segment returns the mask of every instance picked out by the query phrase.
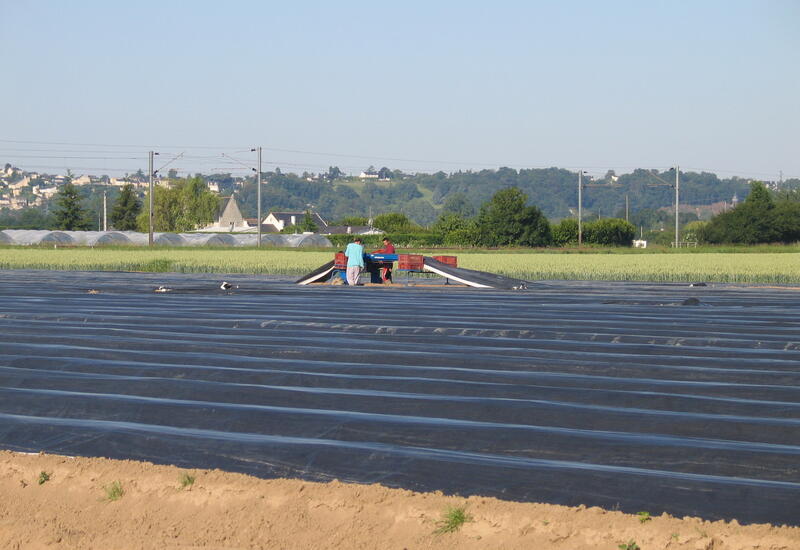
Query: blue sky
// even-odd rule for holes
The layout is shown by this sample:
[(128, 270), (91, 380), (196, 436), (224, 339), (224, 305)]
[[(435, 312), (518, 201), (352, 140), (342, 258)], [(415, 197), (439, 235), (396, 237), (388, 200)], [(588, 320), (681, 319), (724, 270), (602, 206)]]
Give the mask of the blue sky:
[(248, 147), (263, 146), (265, 169), (322, 171), (332, 164), (354, 173), (372, 164), (413, 171), (556, 166), (600, 172), (679, 164), (681, 168), (768, 179), (800, 177), (800, 31), (800, 2), (789, 0), (666, 1), (396, 2), (133, 2), (0, 0), (0, 65), (4, 74), (0, 92), (0, 161), (52, 172), (115, 173), (147, 165), (142, 154), (152, 147), (166, 158), (184, 150), (186, 154), (171, 166), (187, 172), (220, 170), (246, 174), (247, 169), (221, 156), (223, 152), (249, 165), (255, 158)]

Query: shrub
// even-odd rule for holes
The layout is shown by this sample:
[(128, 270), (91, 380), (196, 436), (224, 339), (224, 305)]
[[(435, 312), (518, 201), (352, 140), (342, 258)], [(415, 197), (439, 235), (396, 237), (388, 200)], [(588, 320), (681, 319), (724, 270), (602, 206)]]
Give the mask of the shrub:
[(472, 521), (472, 517), (467, 513), (465, 507), (450, 507), (443, 515), (441, 520), (437, 523), (438, 527), (435, 531), (436, 534), (452, 533), (460, 529), (463, 524), (467, 522)]
[(180, 480), (181, 488), (186, 489), (184, 488), (190, 487), (195, 483), (195, 477), (185, 472), (181, 476)]
[(585, 224), (583, 229), (585, 242), (608, 246), (631, 246), (637, 229), (630, 223), (618, 218), (606, 218)]
[(552, 226), (552, 232), (553, 244), (556, 246), (563, 246), (578, 242), (578, 224), (577, 219), (567, 218), (561, 220), (558, 224)]
[(373, 221), (373, 226), (387, 232), (409, 232), (414, 226), (405, 214), (399, 213), (385, 213), (375, 217)]
[(344, 248), (347, 244), (353, 241), (357, 236), (361, 238), (365, 247), (365, 250), (378, 249), (382, 247), (382, 239), (387, 236), (397, 248), (421, 248), (442, 246), (444, 242), (442, 235), (428, 232), (429, 233), (392, 233), (372, 235), (363, 235), (339, 234), (326, 236), (337, 249)]
[(106, 497), (109, 501), (115, 501), (120, 499), (124, 495), (124, 491), (120, 482), (118, 481), (113, 481), (110, 485), (104, 486)]

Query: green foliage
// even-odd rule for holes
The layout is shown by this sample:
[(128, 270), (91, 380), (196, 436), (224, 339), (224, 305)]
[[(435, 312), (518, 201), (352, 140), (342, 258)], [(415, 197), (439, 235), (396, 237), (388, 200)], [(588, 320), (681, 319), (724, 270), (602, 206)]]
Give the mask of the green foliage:
[(76, 187), (71, 184), (64, 184), (57, 195), (57, 200), (58, 208), (55, 213), (55, 225), (57, 229), (68, 230), (88, 230), (91, 225), (88, 213), (82, 204), (82, 200)]
[(640, 523), (645, 523), (651, 520), (652, 518), (649, 512), (647, 511), (638, 511), (637, 515), (639, 519)]
[(692, 221), (683, 226), (682, 231), (682, 240), (689, 242), (698, 242), (698, 236), (704, 229), (709, 223), (705, 221)]
[(475, 215), (475, 209), (471, 202), (468, 199), (465, 193), (457, 192), (446, 197), (442, 209), (443, 214), (451, 213), (456, 214), (463, 218), (469, 218)]
[(478, 230), (477, 221), (473, 219), (466, 219), (457, 213), (451, 212), (445, 212), (440, 217), (431, 229), (433, 233), (441, 236), (442, 244), (453, 246), (475, 246), (479, 239), (480, 235)]
[(443, 534), (456, 532), (462, 527), (464, 523), (473, 521), (471, 516), (466, 511), (465, 507), (449, 507), (443, 514), (441, 519), (437, 523), (437, 529), (433, 532), (436, 534)]
[(303, 221), (301, 224), (301, 230), (304, 232), (317, 232), (318, 228), (317, 224), (313, 220), (310, 211), (306, 209)]
[(118, 230), (123, 231), (132, 231), (137, 229), (137, 218), (140, 214), (142, 210), (142, 203), (138, 198), (132, 184), (128, 184), (123, 187), (119, 196), (112, 209), (110, 220), (113, 227)]
[(497, 192), (490, 201), (483, 205), (477, 219), (477, 223), (479, 230), (479, 244), (486, 246), (507, 246), (511, 245), (526, 246), (546, 246), (552, 243), (551, 230), (548, 221), (536, 206), (526, 206), (527, 196), (518, 189), (511, 187)]
[(787, 243), (800, 242), (800, 202), (796, 202), (788, 200), (784, 200), (777, 203), (772, 211), (772, 222), (775, 232), (779, 235), (781, 241)]
[(182, 489), (186, 489), (187, 487), (191, 487), (195, 481), (195, 477), (186, 472), (183, 472), (180, 478), (180, 484)]
[(583, 229), (585, 242), (595, 244), (606, 246), (631, 246), (637, 229), (630, 223), (618, 218), (604, 218), (593, 222), (585, 223)]
[(115, 501), (120, 499), (124, 495), (124, 491), (120, 482), (119, 481), (115, 481), (110, 484), (103, 487), (107, 500), (111, 501)]
[(51, 479), (51, 474), (47, 472), (43, 471), (41, 471), (39, 475), (37, 480), (39, 485), (42, 485)]
[(373, 226), (386, 232), (408, 232), (415, 227), (405, 214), (394, 212), (392, 213), (387, 213), (376, 216), (373, 221)]
[[(382, 240), (385, 236), (389, 238), (397, 248), (414, 248), (439, 247), (445, 244), (441, 235), (434, 233), (394, 233), (370, 235), (359, 235), (362, 239), (366, 250), (378, 249), (382, 248)], [(354, 235), (350, 234), (338, 234), (326, 236), (337, 249), (345, 248), (348, 243), (352, 242)]]
[[(165, 232), (175, 232), (192, 231), (202, 225), (211, 223), (216, 216), (219, 200), (217, 195), (209, 191), (201, 176), (172, 181), (169, 187), (156, 186), (155, 190), (154, 203), (154, 231)], [(148, 213), (146, 207), (137, 219), (137, 224), (140, 231), (147, 232), (149, 228)], [(149, 201), (149, 197), (144, 200)]]
[(714, 218), (697, 232), (698, 239), (703, 242), (715, 244), (722, 243), (735, 243), (748, 244), (778, 242), (796, 242), (800, 236), (800, 208), (796, 202), (782, 198), (778, 204), (774, 202), (765, 186), (759, 182), (752, 182), (751, 191), (746, 200), (731, 211), (722, 213)]
[(342, 177), (344, 175), (340, 168), (332, 165), (324, 175), (325, 179), (331, 182), (338, 178)]
[(557, 246), (563, 246), (579, 242), (578, 241), (578, 221), (574, 218), (565, 218), (552, 227), (552, 232), (553, 244)]
[(46, 212), (43, 208), (34, 207), (18, 210), (0, 209), (0, 230), (5, 229), (56, 229), (54, 216)]
[(751, 185), (751, 190), (744, 202), (744, 204), (750, 205), (758, 209), (763, 210), (771, 209), (774, 205), (774, 203), (766, 187), (760, 182), (754, 181)]
[[(504, 167), (496, 170), (462, 171), (449, 174), (444, 173), (405, 175), (398, 170), (392, 170), (392, 182), (362, 182), (346, 177), (335, 167), (330, 167), (319, 181), (309, 181), (297, 175), (277, 172), (267, 174), (267, 182), (262, 189), (262, 210), (302, 210), (310, 203), (325, 219), (339, 219), (346, 216), (366, 216), (370, 210), (374, 212), (402, 212), (416, 224), (432, 224), (442, 212), (455, 212), (466, 218), (474, 216), (476, 207), (491, 199), (493, 193), (513, 186), (530, 197), (547, 217), (567, 218), (576, 206), (577, 173), (557, 168), (516, 170)], [(675, 173), (638, 169), (631, 173), (619, 175), (614, 188), (586, 188), (583, 195), (585, 212), (601, 212), (605, 215), (624, 210), (626, 194), (630, 199), (631, 223), (646, 230), (670, 225), (670, 213), (659, 209), (673, 204), (675, 191), (667, 187), (650, 187), (656, 180), (653, 175), (672, 181)], [(748, 187), (747, 181), (740, 178), (720, 179), (712, 173), (681, 172), (681, 203), (686, 204), (706, 204), (729, 199), (736, 193), (744, 196)], [(245, 185), (240, 194), (242, 213), (247, 217), (255, 217), (257, 189), (252, 181)], [(681, 224), (689, 220), (694, 214), (681, 213)]]
[(631, 540), (628, 542), (619, 544), (618, 547), (621, 550), (641, 550), (641, 548), (635, 541)]

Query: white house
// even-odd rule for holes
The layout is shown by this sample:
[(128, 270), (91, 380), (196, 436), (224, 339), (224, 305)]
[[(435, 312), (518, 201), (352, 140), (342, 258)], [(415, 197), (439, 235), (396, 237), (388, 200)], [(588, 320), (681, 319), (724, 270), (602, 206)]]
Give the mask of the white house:
[[(302, 224), (305, 218), (305, 211), (272, 212), (272, 210), (263, 221), (262, 225), (264, 230), (268, 232), (279, 232), (288, 226), (293, 226)], [(317, 233), (325, 233), (328, 226), (328, 224), (320, 215), (315, 212), (311, 212), (311, 217), (317, 228)]]

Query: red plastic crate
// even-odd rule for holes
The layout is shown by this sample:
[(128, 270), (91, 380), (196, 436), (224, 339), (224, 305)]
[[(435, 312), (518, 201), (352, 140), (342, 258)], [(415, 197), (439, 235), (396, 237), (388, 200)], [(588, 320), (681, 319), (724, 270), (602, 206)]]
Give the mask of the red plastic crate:
[(421, 271), (423, 268), (423, 256), (416, 254), (398, 254), (398, 270), (412, 270)]
[(438, 261), (445, 264), (453, 267), (457, 267), (457, 256), (434, 256), (433, 258)]
[(343, 252), (339, 252), (335, 254), (334, 264), (336, 268), (347, 268), (347, 257)]

